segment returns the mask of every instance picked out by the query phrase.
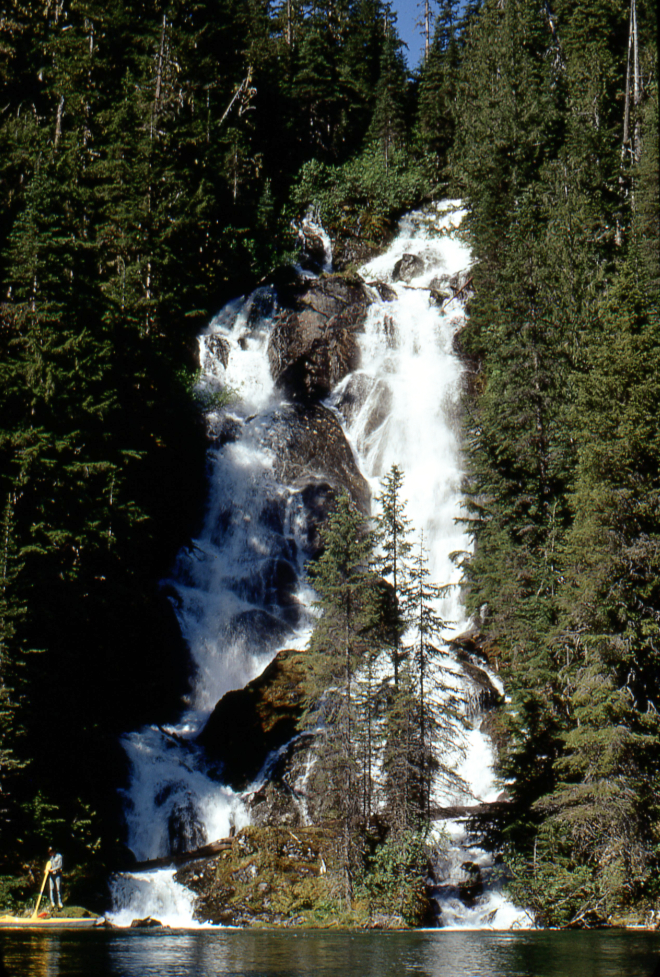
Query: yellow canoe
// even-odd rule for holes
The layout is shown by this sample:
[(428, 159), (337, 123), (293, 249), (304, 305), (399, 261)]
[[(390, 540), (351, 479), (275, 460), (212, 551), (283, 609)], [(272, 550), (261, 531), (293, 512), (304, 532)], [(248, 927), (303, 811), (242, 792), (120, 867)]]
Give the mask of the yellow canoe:
[(12, 928), (21, 929), (25, 928), (38, 929), (87, 929), (105, 925), (105, 917), (91, 918), (80, 918), (54, 917), (44, 918), (1, 916), (0, 921), (0, 928)]

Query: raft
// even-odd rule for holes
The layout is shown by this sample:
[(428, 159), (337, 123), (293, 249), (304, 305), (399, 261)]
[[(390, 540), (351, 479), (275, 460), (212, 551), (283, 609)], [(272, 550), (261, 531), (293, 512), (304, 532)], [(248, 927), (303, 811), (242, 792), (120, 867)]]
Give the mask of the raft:
[(3, 916), (0, 920), (0, 928), (21, 929), (27, 928), (34, 929), (88, 929), (105, 925), (105, 917), (91, 918), (58, 918), (54, 917), (48, 918), (19, 917)]

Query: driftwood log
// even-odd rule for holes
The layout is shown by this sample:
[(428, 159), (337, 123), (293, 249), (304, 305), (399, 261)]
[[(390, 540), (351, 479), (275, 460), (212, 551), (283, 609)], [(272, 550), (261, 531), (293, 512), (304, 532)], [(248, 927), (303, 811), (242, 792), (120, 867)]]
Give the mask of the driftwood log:
[(128, 871), (135, 872), (180, 865), (202, 858), (208, 858), (232, 848), (232, 838), (220, 839), (195, 849), (189, 851), (138, 862), (133, 865)]

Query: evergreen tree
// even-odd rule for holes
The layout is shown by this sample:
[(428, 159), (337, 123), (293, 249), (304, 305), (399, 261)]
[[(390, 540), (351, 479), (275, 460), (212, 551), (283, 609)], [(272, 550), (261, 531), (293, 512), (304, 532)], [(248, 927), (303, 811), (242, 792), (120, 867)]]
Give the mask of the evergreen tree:
[(441, 635), (447, 624), (436, 611), (437, 604), (447, 593), (448, 587), (431, 583), (427, 552), (424, 546), (424, 537), (421, 531), (418, 546), (411, 567), (410, 612), (412, 643), (410, 647), (411, 671), (415, 685), (419, 747), (419, 789), (420, 815), (429, 821), (435, 779), (439, 774), (440, 780), (456, 785), (458, 781), (451, 768), (451, 760), (446, 763), (444, 758), (456, 752), (459, 742), (461, 698), (453, 673), (447, 666), (447, 654)]
[(370, 566), (372, 539), (364, 517), (344, 491), (322, 530), (323, 553), (309, 572), (318, 595), (317, 606), (321, 615), (309, 645), (306, 695), (309, 706), (306, 722), (321, 727), (322, 737), (317, 776), (322, 776), (323, 782), (319, 787), (325, 799), (324, 806), (327, 812), (339, 818), (342, 826), (341, 845), (341, 860), (344, 877), (344, 895), (349, 906), (353, 896), (353, 878), (356, 856), (355, 847), (362, 779), (365, 775), (357, 749), (357, 732), (356, 672), (365, 662), (370, 649), (370, 630), (373, 616), (372, 601), (374, 582)]
[(446, 170), (449, 152), (454, 142), (456, 123), (456, 104), (460, 54), (456, 30), (457, 5), (456, 0), (443, 0), (435, 24), (433, 39), (421, 70), (419, 86), (417, 127), (419, 139), (430, 164), (433, 179), (438, 181)]
[(382, 594), (381, 619), (384, 623), (384, 640), (390, 643), (394, 682), (396, 689), (399, 684), (399, 669), (403, 659), (402, 638), (408, 626), (409, 575), (409, 559), (412, 547), (409, 537), (412, 523), (406, 514), (406, 501), (400, 497), (405, 475), (395, 463), (381, 481), (381, 494), (375, 498), (380, 506), (380, 512), (376, 520), (375, 541), (378, 547), (376, 570), (381, 576), (391, 579), (392, 595), (385, 589)]
[(406, 82), (404, 61), (400, 49), (401, 43), (391, 30), (386, 36), (381, 57), (379, 77), (375, 92), (375, 104), (370, 126), (367, 135), (367, 139), (377, 143), (380, 147), (387, 173), (395, 149), (403, 145), (406, 128), (405, 112), (406, 94)]

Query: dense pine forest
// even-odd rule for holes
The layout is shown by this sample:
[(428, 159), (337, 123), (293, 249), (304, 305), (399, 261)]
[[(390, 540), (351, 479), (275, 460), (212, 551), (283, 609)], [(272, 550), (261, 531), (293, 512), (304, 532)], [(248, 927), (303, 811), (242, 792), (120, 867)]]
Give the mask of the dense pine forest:
[[(654, 5), (648, 0), (494, 0), (439, 3), (421, 67), (409, 72), (390, 3), (372, 0), (315, 3), (244, 0), (166, 4), (56, 0), (40, 6), (29, 1), (4, 5), (1, 18), (0, 425), (0, 824), (4, 872), (23, 874), (55, 836), (77, 863), (112, 867), (121, 861), (120, 797), (126, 767), (118, 734), (174, 714), (189, 675), (186, 652), (162, 581), (181, 545), (193, 534), (204, 503), (206, 439), (196, 387), (195, 336), (225, 301), (262, 281), (286, 281), (297, 250), (296, 224), (312, 207), (333, 237), (339, 267), (348, 271), (392, 233), (398, 215), (424, 201), (455, 195), (467, 203), (474, 289), (458, 344), (468, 370), (464, 396), (465, 518), (475, 549), (455, 556), (463, 568), (465, 602), (487, 654), (505, 678), (510, 700), (498, 715), (501, 773), (511, 800), (501, 818), (478, 824), (506, 854), (512, 894), (548, 924), (598, 921), (619, 908), (658, 900), (660, 784), (660, 356), (657, 48)], [(319, 560), (315, 581), (323, 603), (327, 567)]]

